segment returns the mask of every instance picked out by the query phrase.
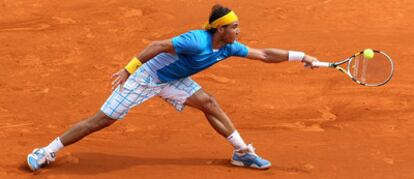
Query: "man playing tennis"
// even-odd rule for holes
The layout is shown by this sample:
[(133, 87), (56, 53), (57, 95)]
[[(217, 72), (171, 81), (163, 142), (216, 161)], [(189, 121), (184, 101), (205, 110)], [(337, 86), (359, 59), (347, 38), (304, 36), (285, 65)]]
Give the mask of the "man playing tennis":
[(64, 147), (76, 142), (88, 135), (112, 124), (118, 120), (124, 118), (130, 109), (155, 96), (159, 96), (174, 106), (178, 111), (182, 111), (185, 105), (193, 107), (202, 111), (214, 129), (229, 141), (234, 148), (234, 152), (231, 161), (232, 165), (262, 169), (270, 168), (271, 163), (257, 155), (253, 146), (245, 143), (231, 121), (212, 96), (206, 93), (190, 76), (201, 71), (222, 60), (232, 56), (236, 56), (259, 60), (266, 62), (275, 63), (286, 61), (301, 61), (308, 67), (312, 67), (312, 61), (318, 60), (301, 52), (276, 49), (258, 49), (250, 48), (236, 41), (238, 35), (240, 31), (238, 18), (234, 11), (220, 5), (215, 5), (212, 9), (209, 19), (209, 23), (205, 25), (204, 30), (194, 30), (175, 37), (171, 39), (153, 42), (149, 45), (138, 55), (132, 59), (126, 67), (113, 75), (115, 79), (112, 85), (114, 90), (112, 94), (97, 113), (93, 116), (76, 124), (62, 135), (51, 142), (48, 146), (36, 149), (26, 157), (30, 168), (35, 171), (55, 160), (57, 152)]

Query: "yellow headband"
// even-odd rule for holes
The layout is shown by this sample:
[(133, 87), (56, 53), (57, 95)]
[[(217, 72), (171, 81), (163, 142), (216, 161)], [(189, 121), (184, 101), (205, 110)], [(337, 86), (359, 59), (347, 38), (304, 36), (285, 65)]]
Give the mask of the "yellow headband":
[(217, 28), (217, 27), (230, 24), (238, 20), (238, 18), (234, 11), (230, 11), (229, 13), (224, 16), (217, 19), (211, 23), (212, 24), (207, 23), (202, 27), (207, 30), (208, 30), (212, 28)]

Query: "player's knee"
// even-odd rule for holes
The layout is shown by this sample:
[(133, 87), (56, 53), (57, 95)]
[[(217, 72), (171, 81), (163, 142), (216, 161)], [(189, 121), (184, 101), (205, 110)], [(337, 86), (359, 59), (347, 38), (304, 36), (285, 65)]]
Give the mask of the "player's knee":
[(203, 101), (203, 106), (204, 112), (212, 111), (218, 109), (219, 107), (217, 102), (215, 98), (216, 97), (214, 97), (210, 95), (206, 95)]
[(195, 94), (187, 101), (186, 102), (187, 104), (197, 108), (205, 113), (211, 113), (217, 111), (219, 108), (218, 102), (216, 101), (215, 97), (212, 96), (208, 94), (202, 90), (200, 90)]

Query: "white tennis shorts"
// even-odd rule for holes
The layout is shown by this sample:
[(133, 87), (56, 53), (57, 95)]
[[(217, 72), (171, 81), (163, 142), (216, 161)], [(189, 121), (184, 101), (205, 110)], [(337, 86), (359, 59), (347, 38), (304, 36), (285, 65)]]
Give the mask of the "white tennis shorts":
[(130, 109), (155, 96), (159, 96), (163, 99), (168, 102), (172, 105), (179, 111), (183, 110), (186, 99), (191, 96), (201, 88), (198, 84), (189, 77), (165, 83), (157, 84), (154, 79), (144, 68), (139, 68), (136, 72), (131, 75), (125, 83), (122, 92), (120, 92), (119, 87), (116, 89), (106, 101), (101, 108), (101, 111), (109, 117), (113, 119), (123, 119)]

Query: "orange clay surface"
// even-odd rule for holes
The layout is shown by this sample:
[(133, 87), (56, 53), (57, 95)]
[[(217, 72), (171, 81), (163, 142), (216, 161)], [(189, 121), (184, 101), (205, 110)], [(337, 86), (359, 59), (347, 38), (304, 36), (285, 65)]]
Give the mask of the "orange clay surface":
[(59, 152), (57, 162), (35, 174), (31, 173), (26, 166), (26, 155), (36, 148), (47, 144), (75, 123), (96, 113), (111, 92), (111, 75), (120, 69), (137, 53), (152, 41), (170, 38), (192, 29), (197, 29), (206, 21), (211, 7), (217, 1), (187, 0), (88, 1), (80, 0), (60, 1), (38, 0), (2, 0), (0, 6), (0, 178), (227, 178), (414, 178), (414, 87), (413, 83), (414, 27), (414, 1), (406, 0), (377, 1), (373, 0), (296, 0), (284, 1), (266, 0), (254, 1), (244, 0), (219, 2), (235, 10), (241, 20), (241, 33), (239, 41), (256, 48), (272, 47), (305, 51), (323, 61), (337, 61), (367, 47), (387, 51), (396, 63), (395, 77), (384, 87), (370, 88), (357, 85), (344, 75), (331, 69), (304, 69), (300, 63), (265, 64), (257, 61), (230, 58), (192, 77), (208, 92), (215, 96), (247, 142), (254, 144), (259, 154), (273, 163), (272, 169), (262, 171), (233, 167), (229, 163), (233, 148), (212, 129), (201, 112), (187, 107), (181, 114), (159, 98), (155, 98), (133, 109), (125, 119)]

